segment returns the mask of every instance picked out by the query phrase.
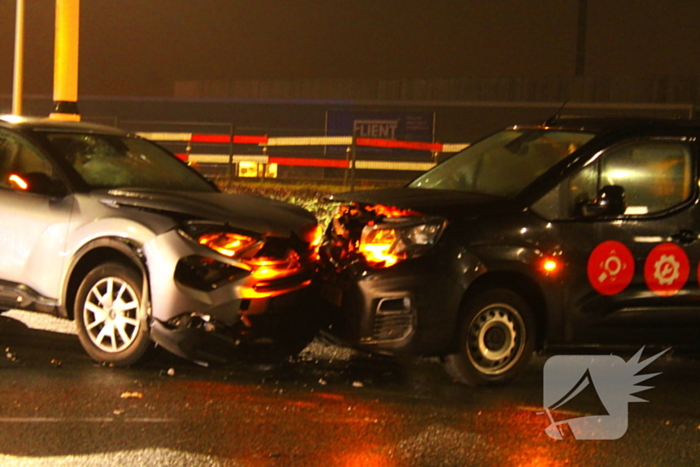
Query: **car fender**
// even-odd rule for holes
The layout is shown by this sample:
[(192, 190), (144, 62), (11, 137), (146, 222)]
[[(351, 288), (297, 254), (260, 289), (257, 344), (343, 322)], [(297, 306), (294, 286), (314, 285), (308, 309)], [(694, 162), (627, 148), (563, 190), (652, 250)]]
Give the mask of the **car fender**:
[[(550, 252), (539, 246), (523, 244), (509, 244), (483, 244), (469, 248), (483, 263), (483, 272), (469, 286), (467, 293), (476, 289), (490, 285), (496, 285), (510, 288), (524, 296), (533, 306), (539, 325), (544, 327), (546, 334), (550, 334), (553, 329), (559, 329), (563, 324), (562, 314), (564, 295), (562, 264), (557, 264), (558, 270), (548, 271), (543, 267), (546, 260), (551, 259), (557, 260), (557, 250), (553, 247)], [(545, 337), (542, 333), (538, 339), (541, 343)]]
[(147, 285), (148, 271), (145, 259), (141, 250), (142, 245), (155, 237), (156, 233), (139, 223), (128, 219), (120, 218), (106, 218), (85, 224), (81, 227), (72, 231), (68, 238), (66, 248), (66, 255), (68, 259), (61, 277), (59, 311), (61, 315), (67, 317), (71, 316), (70, 306), (76, 285), (83, 278), (74, 276), (82, 260), (88, 255), (98, 249), (107, 249), (112, 250), (122, 257), (126, 257), (132, 264), (140, 270), (144, 279), (144, 293), (148, 295)]

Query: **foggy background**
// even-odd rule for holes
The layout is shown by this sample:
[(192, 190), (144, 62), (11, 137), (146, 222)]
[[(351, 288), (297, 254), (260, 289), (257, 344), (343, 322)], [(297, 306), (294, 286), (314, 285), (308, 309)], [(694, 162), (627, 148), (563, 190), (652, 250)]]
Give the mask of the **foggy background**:
[[(81, 0), (80, 95), (115, 96), (173, 96), (175, 82), (192, 80), (303, 79), (493, 78), (498, 77), (567, 77), (575, 74), (578, 0), (181, 0)], [(585, 76), (699, 76), (700, 67), (700, 2), (695, 0), (588, 0)], [(54, 0), (26, 0), (24, 94), (51, 94), (53, 84)], [(11, 94), (14, 33), (15, 0), (0, 0), (0, 94)]]

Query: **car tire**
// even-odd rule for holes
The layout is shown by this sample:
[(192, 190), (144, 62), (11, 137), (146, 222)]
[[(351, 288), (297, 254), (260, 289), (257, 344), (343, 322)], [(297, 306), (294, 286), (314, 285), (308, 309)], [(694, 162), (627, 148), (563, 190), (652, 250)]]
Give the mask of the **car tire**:
[(142, 289), (143, 285), (141, 275), (135, 268), (119, 263), (110, 262), (99, 266), (86, 275), (78, 289), (74, 309), (74, 313), (78, 336), (82, 345), (86, 351), (95, 361), (116, 366), (129, 366), (138, 361), (151, 346), (147, 323), (143, 311), (147, 307), (143, 303)]
[(536, 339), (536, 327), (530, 304), (515, 292), (505, 288), (492, 288), (479, 293), (465, 302), (459, 331), (457, 352), (444, 357), (443, 361), (446, 371), (458, 381), (471, 386), (481, 386), (491, 384), (502, 384), (511, 380), (524, 370), (533, 353)]

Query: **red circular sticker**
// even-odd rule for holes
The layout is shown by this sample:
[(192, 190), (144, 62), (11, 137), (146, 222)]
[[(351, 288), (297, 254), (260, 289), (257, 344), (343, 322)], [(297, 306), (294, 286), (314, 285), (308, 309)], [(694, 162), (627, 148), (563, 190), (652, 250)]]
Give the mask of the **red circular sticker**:
[(678, 293), (685, 284), (688, 278), (690, 269), (689, 261), (687, 256), (683, 249), (672, 243), (665, 243), (657, 246), (651, 250), (646, 259), (644, 270), (644, 275), (648, 288), (657, 295), (665, 297)]
[(629, 249), (621, 243), (616, 241), (605, 241), (597, 246), (592, 252), (589, 258), (587, 269), (589, 281), (592, 287), (601, 294), (606, 295), (614, 295), (619, 293), (625, 289), (631, 282), (634, 274), (634, 259)]

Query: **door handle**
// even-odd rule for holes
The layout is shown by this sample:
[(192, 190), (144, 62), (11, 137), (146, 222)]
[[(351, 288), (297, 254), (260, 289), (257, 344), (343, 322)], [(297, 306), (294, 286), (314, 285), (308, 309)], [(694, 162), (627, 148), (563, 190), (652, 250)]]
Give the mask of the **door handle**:
[(684, 229), (677, 232), (671, 235), (671, 239), (672, 239), (678, 243), (683, 245), (687, 245), (692, 243), (696, 241), (699, 237), (697, 233), (691, 230)]

